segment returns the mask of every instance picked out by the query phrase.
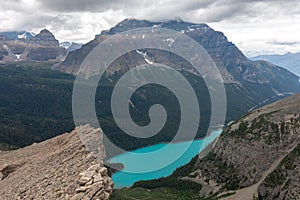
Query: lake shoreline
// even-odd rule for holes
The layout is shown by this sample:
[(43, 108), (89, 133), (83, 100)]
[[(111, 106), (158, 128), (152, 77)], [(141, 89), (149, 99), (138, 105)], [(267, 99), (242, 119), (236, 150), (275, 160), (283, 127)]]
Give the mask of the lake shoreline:
[(120, 163), (124, 164), (124, 169), (113, 174), (112, 178), (115, 184), (116, 188), (130, 187), (136, 182), (143, 180), (151, 180), (171, 175), (177, 168), (183, 166), (189, 162), (193, 158), (198, 155), (203, 151), (221, 135), (223, 129), (218, 129), (209, 132), (204, 138), (190, 141), (174, 143), (162, 143), (138, 149), (133, 151), (118, 155), (118, 156), (111, 158), (110, 163)]

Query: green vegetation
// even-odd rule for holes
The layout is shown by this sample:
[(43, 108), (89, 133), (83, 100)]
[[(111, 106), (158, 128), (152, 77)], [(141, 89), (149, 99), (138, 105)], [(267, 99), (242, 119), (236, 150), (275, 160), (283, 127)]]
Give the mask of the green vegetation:
[(195, 165), (198, 158), (198, 155), (196, 156), (187, 164), (183, 166), (178, 168), (173, 172), (172, 176), (175, 177), (182, 177), (189, 176), (190, 173), (195, 170)]
[(123, 188), (125, 189), (120, 189), (114, 190), (112, 196), (111, 195), (111, 200), (134, 200), (139, 199), (160, 200), (188, 200), (197, 199), (201, 200), (203, 198), (199, 198), (198, 193), (199, 192), (193, 191), (189, 191), (179, 190), (167, 188), (159, 188), (151, 190), (142, 188)]
[[(238, 178), (234, 168), (225, 164), (222, 160), (222, 159), (217, 157), (215, 153), (210, 152), (210, 153), (201, 161), (200, 166), (201, 169), (201, 165), (213, 166), (214, 167), (210, 170), (214, 170), (213, 173), (217, 176), (215, 177), (214, 177), (217, 182), (223, 183), (223, 188), (229, 190), (235, 190), (240, 188), (239, 183), (240, 183), (239, 178)], [(208, 177), (211, 175), (205, 173), (205, 170), (202, 171), (202, 174)]]
[[(74, 127), (72, 112), (72, 93), (75, 76), (51, 70), (46, 64), (38, 63), (20, 63), (0, 66), (0, 144), (2, 149), (10, 149), (22, 147), (45, 140), (63, 133), (71, 131)], [(134, 105), (130, 107), (131, 116), (136, 123), (140, 125), (147, 125), (150, 121), (148, 114), (149, 108), (155, 104), (161, 104), (166, 110), (168, 114), (167, 121), (162, 131), (153, 137), (145, 139), (131, 137), (122, 131), (118, 127), (113, 119), (110, 105), (112, 92), (115, 84), (122, 75), (119, 71), (107, 77), (107, 76), (102, 77), (96, 95), (96, 110), (100, 125), (109, 138), (117, 145), (127, 150), (130, 150), (162, 142), (169, 142), (177, 132), (178, 126), (180, 123), (180, 106), (174, 94), (166, 88), (158, 85), (147, 85), (138, 89), (133, 95), (131, 99)], [(204, 81), (200, 78), (187, 72), (182, 72), (194, 87), (199, 99), (201, 106), (201, 120), (198, 131), (197, 138), (201, 138), (206, 134), (210, 118), (210, 100)]]
[(289, 173), (287, 172), (294, 170), (297, 166), (296, 161), (299, 161), (300, 155), (300, 144), (298, 144), (292, 152), (284, 158), (274, 171), (270, 174), (268, 175), (263, 184), (264, 184), (265, 187), (269, 187), (274, 188), (278, 186), (287, 187), (290, 181), (291, 180), (287, 179)]
[(2, 149), (12, 149), (24, 146), (50, 138), (67, 131), (71, 131), (74, 127), (71, 109), (71, 95), (74, 77), (70, 75), (50, 70), (45, 67), (28, 67), (26, 63), (26, 66), (9, 65), (7, 66), (0, 66), (0, 141)]
[(163, 188), (161, 187), (167, 188), (179, 190), (192, 191), (200, 191), (201, 189), (201, 185), (190, 181), (182, 180), (178, 178), (174, 177), (171, 176), (171, 177), (162, 178), (153, 180), (146, 181), (142, 181), (136, 182), (133, 186), (133, 188), (140, 187), (148, 189), (150, 189)]
[[(72, 112), (72, 95), (73, 85), (75, 77), (72, 75), (50, 70), (51, 63), (29, 62), (0, 66), (0, 149), (13, 149), (29, 145), (35, 142), (39, 142), (72, 130), (74, 127)], [(103, 76), (100, 82), (96, 95), (96, 110), (98, 119), (102, 129), (110, 140), (123, 149), (130, 150), (163, 142), (169, 142), (174, 138), (181, 120), (180, 107), (178, 100), (170, 90), (162, 86), (153, 84), (144, 86), (140, 88), (132, 95), (131, 100), (134, 105), (129, 107), (132, 118), (139, 125), (144, 126), (150, 123), (148, 112), (150, 107), (155, 104), (160, 104), (164, 107), (168, 114), (166, 123), (162, 130), (154, 136), (146, 139), (133, 137), (123, 132), (116, 124), (112, 116), (111, 107), (111, 95), (115, 85), (124, 72), (115, 72), (114, 74)], [(179, 71), (188, 80), (195, 91), (199, 101), (201, 118), (196, 138), (202, 138), (206, 133), (210, 121), (211, 107), (210, 96), (204, 80), (200, 77), (185, 71)], [(249, 100), (249, 95), (241, 88), (233, 84), (225, 84), (228, 100), (228, 104), (226, 122), (236, 119), (246, 112), (249, 108), (255, 105), (255, 102)]]
[(280, 142), (280, 134), (284, 134), (285, 130), (285, 123), (283, 122), (278, 124), (271, 121), (271, 115), (279, 111), (275, 111), (273, 112), (259, 115), (259, 116), (252, 121), (250, 122), (243, 120), (243, 118), (235, 123), (235, 124), (239, 123), (239, 125), (237, 129), (233, 130), (228, 129), (228, 130), (224, 132), (223, 137), (228, 137), (232, 136), (250, 141), (257, 141), (263, 139), (267, 145), (271, 145)]
[(200, 197), (197, 191), (179, 190), (168, 188), (161, 187), (163, 188), (149, 189), (142, 188), (136, 187), (138, 188), (131, 188), (115, 189), (111, 197), (111, 200), (135, 200), (140, 199), (140, 200), (144, 199), (155, 200), (220, 200), (227, 197), (231, 196), (235, 194), (235, 192), (225, 194), (221, 196), (217, 197), (217, 194), (212, 195), (208, 197)]

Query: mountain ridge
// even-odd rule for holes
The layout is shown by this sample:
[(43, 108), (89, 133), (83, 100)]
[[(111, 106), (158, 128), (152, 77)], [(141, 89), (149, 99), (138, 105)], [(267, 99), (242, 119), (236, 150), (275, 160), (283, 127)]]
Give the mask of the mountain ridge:
[(264, 60), (273, 63), (277, 65), (285, 68), (299, 76), (300, 76), (300, 52), (294, 53), (289, 53), (291, 52), (281, 55), (274, 54), (272, 55), (260, 55), (255, 57), (251, 57), (250, 59), (255, 60)]
[(8, 32), (0, 33), (0, 63), (4, 64), (9, 63), (25, 61), (54, 61), (58, 62), (63, 60), (67, 53), (65, 49), (60, 47), (58, 41), (52, 33), (46, 29), (44, 29), (39, 32), (41, 33), (36, 34), (25, 32)]

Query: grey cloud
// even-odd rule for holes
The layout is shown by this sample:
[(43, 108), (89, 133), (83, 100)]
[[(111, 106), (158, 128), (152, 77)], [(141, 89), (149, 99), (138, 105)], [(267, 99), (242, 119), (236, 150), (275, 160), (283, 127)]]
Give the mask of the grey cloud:
[[(155, 21), (175, 19), (180, 19), (197, 23), (222, 24), (220, 31), (222, 31), (234, 40), (240, 36), (240, 30), (246, 29), (256, 39), (263, 39), (265, 44), (278, 48), (282, 47), (278, 45), (287, 45), (295, 47), (297, 43), (284, 41), (285, 36), (280, 35), (270, 36), (269, 38), (257, 36), (255, 29), (259, 26), (262, 29), (266, 29), (259, 25), (265, 23), (272, 30), (280, 30), (285, 28), (297, 32), (295, 28), (291, 28), (291, 26), (300, 24), (295, 20), (299, 19), (300, 9), (300, 0), (191, 0), (159, 0), (155, 1), (143, 0), (39, 0), (18, 0), (14, 1), (2, 1), (0, 9), (0, 31), (15, 30), (26, 30), (30, 31), (44, 28), (48, 28), (52, 31), (60, 38), (67, 40), (71, 38), (75, 40), (87, 41), (93, 38), (95, 34), (100, 33), (102, 29), (106, 29), (114, 25), (118, 22), (125, 18), (133, 18), (150, 20)], [(253, 45), (248, 41), (244, 41), (243, 46)], [(226, 28), (236, 29), (234, 31), (230, 30), (228, 34)], [(281, 19), (288, 19), (286, 23)], [(277, 25), (278, 20), (281, 24)], [(229, 36), (232, 32), (233, 36)], [(272, 41), (277, 38), (277, 41)]]
[(290, 46), (299, 45), (300, 43), (299, 41), (272, 41), (274, 42), (270, 42), (270, 44), (278, 45), (285, 46)]
[[(75, 12), (93, 12), (98, 13), (105, 12), (109, 10), (122, 11), (126, 17), (133, 18), (163, 20), (174, 18), (180, 18), (194, 21), (209, 22), (217, 22), (225, 20), (235, 19), (237, 17), (257, 17), (261, 15), (274, 15), (279, 14), (273, 12), (272, 7), (276, 6), (283, 10), (284, 14), (289, 14), (289, 12), (296, 13), (300, 13), (299, 1), (295, 0), (288, 0), (284, 1), (278, 0), (188, 0), (182, 1), (162, 0), (158, 1), (138, 0), (63, 0), (35, 0), (39, 5), (38, 9), (42, 12), (49, 13), (54, 12), (64, 14)], [(12, 1), (7, 1), (8, 3), (3, 3), (7, 7), (18, 8), (17, 3), (9, 3)]]
[(141, 1), (133, 0), (80, 0), (63, 0), (65, 1), (57, 0), (38, 0), (42, 5), (45, 8), (49, 10), (64, 12), (78, 12), (82, 11), (97, 12), (102, 12), (110, 9), (117, 10), (122, 9), (126, 9), (127, 5), (134, 7), (141, 4)]

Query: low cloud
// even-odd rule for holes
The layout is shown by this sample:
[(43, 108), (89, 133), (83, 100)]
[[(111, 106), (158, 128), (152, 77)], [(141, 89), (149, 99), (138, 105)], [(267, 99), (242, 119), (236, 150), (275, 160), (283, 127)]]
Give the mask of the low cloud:
[(299, 45), (300, 43), (299, 41), (274, 41), (270, 44), (278, 45), (287, 46)]
[[(167, 0), (150, 1), (144, 0), (88, 0), (84, 1), (80, 0), (17, 0), (15, 1), (5, 1), (1, 3), (0, 13), (0, 31), (21, 30), (25, 30), (38, 32), (41, 28), (48, 28), (61, 40), (75, 40), (79, 42), (86, 42), (90, 40), (103, 29), (107, 29), (122, 20), (126, 18), (148, 19), (154, 21), (166, 20), (178, 18), (187, 21), (198, 23), (207, 23), (216, 29), (225, 33), (231, 41), (235, 43), (245, 51), (251, 51), (256, 48), (262, 49), (264, 44), (268, 48), (272, 48), (276, 49), (279, 45), (278, 41), (288, 41), (280, 45), (293, 46), (294, 50), (297, 45), (290, 42), (285, 38), (299, 37), (300, 33), (299, 27), (300, 15), (300, 4), (298, 0), (288, 0), (284, 1), (278, 0), (192, 0), (181, 1)], [(252, 44), (260, 45), (256, 47)]]

